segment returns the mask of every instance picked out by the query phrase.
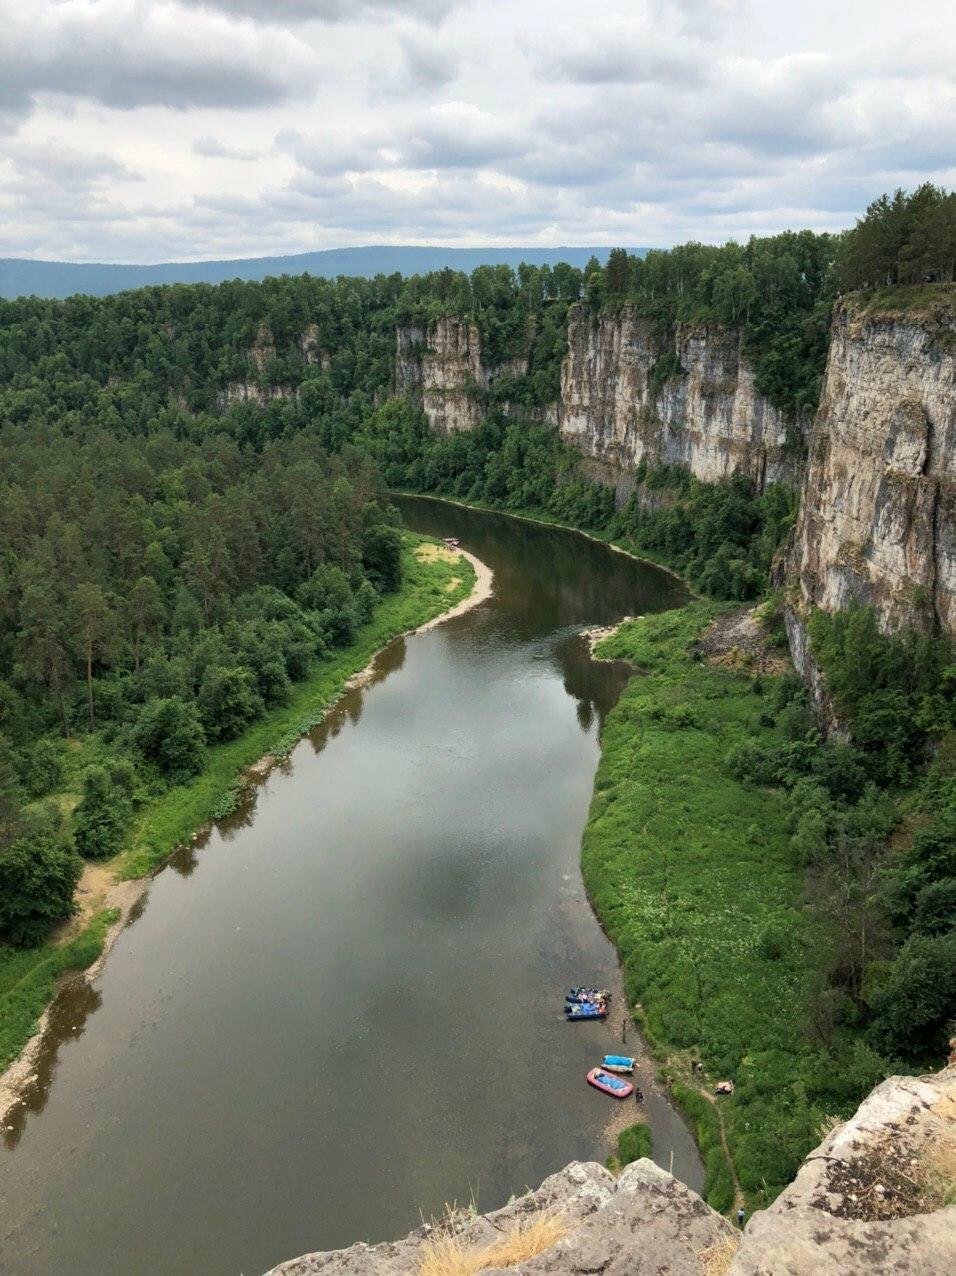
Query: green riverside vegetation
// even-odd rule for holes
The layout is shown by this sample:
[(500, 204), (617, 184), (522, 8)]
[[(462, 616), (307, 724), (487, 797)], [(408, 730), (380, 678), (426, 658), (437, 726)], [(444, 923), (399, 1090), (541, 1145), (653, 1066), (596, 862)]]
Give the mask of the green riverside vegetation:
[(0, 1069), (5, 1068), (20, 1052), (26, 1042), (36, 1031), (37, 1022), (53, 995), (58, 979), (65, 974), (86, 969), (102, 954), (107, 929), (119, 918), (116, 910), (102, 910), (78, 935), (65, 944), (45, 944), (37, 948), (19, 951), (0, 949)]
[[(601, 657), (630, 659), (640, 670), (607, 720), (582, 858), (588, 894), (622, 957), (627, 994), (697, 1132), (706, 1163), (708, 1200), (718, 1209), (730, 1208), (736, 1174), (752, 1208), (767, 1204), (791, 1178), (826, 1118), (848, 1113), (871, 1086), (893, 1068), (929, 1065), (943, 1057), (956, 977), (953, 919), (954, 780), (944, 756), (924, 771), (926, 740), (952, 733), (954, 665), (948, 643), (925, 636), (883, 637), (868, 609), (812, 620), (811, 643), (841, 711), (858, 733), (857, 744), (827, 743), (815, 730), (802, 688), (791, 674), (752, 673), (743, 655), (735, 668), (694, 657), (694, 643), (726, 605), (701, 603), (627, 624), (597, 649)], [(691, 1060), (700, 1060), (711, 1078), (732, 1077), (736, 1093), (718, 1100), (734, 1169), (727, 1165), (713, 1100), (695, 1087)]]

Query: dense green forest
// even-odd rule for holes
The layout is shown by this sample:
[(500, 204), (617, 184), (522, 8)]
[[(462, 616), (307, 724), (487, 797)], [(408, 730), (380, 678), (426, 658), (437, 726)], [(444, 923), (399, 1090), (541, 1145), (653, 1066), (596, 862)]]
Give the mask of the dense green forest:
[(68, 739), (95, 734), (103, 756), (82, 775), (82, 797), (73, 817), (73, 846), (85, 858), (108, 858), (122, 847), (137, 793), (183, 780), (203, 769), (205, 745), (235, 738), (265, 711), (288, 700), (291, 685), (336, 647), (347, 645), (383, 594), (397, 589), (401, 579), (401, 547), (374, 464), (353, 451), (333, 458), (308, 436), (269, 442), (259, 451), (243, 450), (229, 435), (208, 430), (195, 440), (158, 428), (142, 440), (93, 425), (74, 434), (47, 423), (0, 430), (0, 504), (2, 639), (0, 643), (0, 833), (21, 865), (32, 856), (48, 875), (53, 893), (34, 908), (14, 890), (5, 891), (0, 906), (0, 933), (15, 943), (34, 942), (67, 907), (78, 866), (61, 848), (61, 811), (37, 801), (61, 786)]
[(897, 285), (953, 282), (956, 269), (956, 193), (925, 183), (910, 194), (898, 189), (892, 196), (885, 194), (870, 204), (863, 218), (844, 236), (840, 247), (838, 273), (839, 284), (844, 290)]

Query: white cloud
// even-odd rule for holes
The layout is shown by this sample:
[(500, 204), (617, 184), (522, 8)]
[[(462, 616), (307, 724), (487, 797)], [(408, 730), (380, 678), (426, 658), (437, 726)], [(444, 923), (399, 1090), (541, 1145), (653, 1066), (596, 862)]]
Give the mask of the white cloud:
[(462, 0), (180, 0), (190, 8), (221, 11), (235, 17), (249, 18), (266, 23), (288, 22), (303, 23), (312, 21), (331, 22), (353, 21), (368, 13), (414, 18), (427, 22), (438, 22), (460, 4)]
[(843, 226), (881, 190), (929, 179), (952, 183), (956, 107), (951, 30), (942, 0), (900, 10), (894, 0), (809, 0), (786, 14), (770, 0), (608, 0), (587, 9), (572, 0), (277, 0), (59, 0), (0, 0), (0, 125), (8, 129), (5, 180), (0, 186), (0, 253), (148, 259), (298, 250), (351, 242), (385, 241), (663, 243), (770, 232), (788, 225)]
[(314, 50), (290, 33), (270, 28), (259, 29), (212, 13), (190, 13), (178, 5), (147, 0), (67, 0), (60, 4), (40, 1), (27, 7), (12, 0), (0, 0), (3, 39), (0, 43), (0, 110), (6, 107), (7, 117), (28, 116), (41, 96), (90, 101), (121, 110), (156, 104), (178, 111), (215, 106), (245, 111), (289, 100), (316, 82), (319, 63)]
[(192, 145), (192, 150), (195, 155), (206, 158), (219, 158), (247, 162), (254, 161), (261, 158), (262, 153), (257, 150), (227, 145), (215, 137), (208, 135), (202, 135), (195, 138)]

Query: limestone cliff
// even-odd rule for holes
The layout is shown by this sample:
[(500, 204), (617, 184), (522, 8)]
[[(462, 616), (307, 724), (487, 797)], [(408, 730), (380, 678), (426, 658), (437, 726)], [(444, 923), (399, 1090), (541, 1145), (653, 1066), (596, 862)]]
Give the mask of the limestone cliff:
[[(278, 359), (274, 335), (268, 324), (260, 324), (248, 351), (250, 375), (244, 378), (226, 381), (217, 397), (217, 405), (221, 410), (237, 403), (248, 402), (263, 406), (275, 400), (294, 398), (298, 392), (297, 386), (280, 381), (272, 381), (269, 374), (270, 366)], [(323, 372), (330, 368), (330, 355), (322, 348), (319, 326), (311, 322), (300, 333), (290, 353), (308, 367), (316, 366)]]
[(835, 612), (854, 600), (874, 605), (885, 629), (910, 625), (956, 632), (956, 381), (953, 374), (956, 345), (956, 306), (952, 301), (892, 310), (870, 309), (856, 296), (837, 304), (821, 403), (811, 434), (809, 461), (798, 520), (787, 557), (787, 574), (791, 587), (791, 638), (798, 665), (805, 667), (800, 617), (811, 606)]
[[(557, 423), (563, 438), (591, 462), (594, 476), (614, 483), (625, 495), (634, 487), (628, 476), (640, 462), (682, 465), (707, 482), (743, 471), (761, 487), (774, 481), (798, 482), (809, 423), (801, 414), (781, 412), (755, 391), (753, 370), (742, 353), (740, 333), (718, 327), (681, 326), (666, 340), (655, 334), (652, 324), (629, 305), (595, 314), (583, 303), (569, 309), (567, 353), (562, 363), (560, 401), (534, 414)], [(494, 367), (484, 361), (478, 327), (471, 321), (446, 315), (427, 328), (400, 328), (396, 338), (395, 388), (422, 408), (434, 430), (444, 433), (475, 428), (484, 412), (481, 393), (506, 378), (520, 378), (527, 370), (527, 359), (519, 357)], [(665, 355), (676, 374), (662, 381), (658, 373)]]
[[(794, 1182), (769, 1209), (753, 1215), (742, 1235), (690, 1190), (647, 1159), (632, 1163), (616, 1179), (597, 1163), (571, 1163), (539, 1187), (486, 1216), (462, 1211), (397, 1241), (310, 1254), (281, 1264), (269, 1276), (416, 1276), (439, 1246), (451, 1246), (472, 1264), (446, 1268), (523, 1276), (643, 1276), (828, 1276), (865, 1276), (888, 1271), (943, 1276), (956, 1269), (956, 1208), (945, 1203), (956, 1164), (956, 1066), (932, 1077), (890, 1077), (871, 1094), (852, 1119), (834, 1130), (805, 1161)], [(513, 1258), (518, 1246), (508, 1242), (528, 1232), (536, 1219), (550, 1224), (535, 1253)]]
[(661, 336), (635, 306), (627, 305), (595, 315), (581, 303), (569, 312), (568, 351), (562, 367), (559, 427), (563, 437), (584, 454), (626, 473), (644, 460), (651, 465), (678, 464), (703, 481), (712, 482), (743, 472), (761, 487), (776, 481), (798, 482), (809, 421), (800, 414), (781, 411), (755, 391), (753, 370), (742, 351), (740, 332), (716, 326), (679, 325), (670, 337)]
[(396, 364), (396, 388), (424, 411), (432, 428), (441, 433), (472, 429), (480, 423), (482, 411), (476, 391), (485, 381), (481, 358), (480, 337), (476, 324), (447, 315), (426, 328), (402, 328), (397, 331)]
[(473, 429), (479, 424), (485, 411), (482, 392), (503, 379), (520, 377), (527, 371), (527, 359), (518, 357), (492, 367), (483, 361), (479, 329), (473, 321), (445, 315), (426, 328), (401, 327), (396, 332), (395, 391), (408, 398), (424, 411), (432, 429), (444, 434)]

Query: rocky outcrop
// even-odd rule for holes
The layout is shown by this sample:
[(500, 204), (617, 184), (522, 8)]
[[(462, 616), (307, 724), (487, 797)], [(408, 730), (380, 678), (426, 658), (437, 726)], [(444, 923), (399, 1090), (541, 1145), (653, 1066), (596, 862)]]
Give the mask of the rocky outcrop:
[[(876, 1088), (852, 1119), (834, 1130), (805, 1161), (794, 1182), (768, 1210), (753, 1214), (742, 1235), (685, 1186), (647, 1159), (632, 1163), (616, 1179), (598, 1164), (573, 1162), (533, 1191), (484, 1216), (462, 1211), (394, 1242), (315, 1253), (278, 1265), (269, 1276), (418, 1276), (425, 1257), (449, 1242), (471, 1257), (499, 1255), (498, 1262), (480, 1269), (503, 1276), (582, 1276), (599, 1272), (606, 1276), (788, 1276), (868, 1276), (881, 1271), (939, 1276), (956, 1270), (956, 1208), (946, 1204), (946, 1186), (956, 1171), (956, 1066), (933, 1077), (893, 1077)], [(538, 1220), (556, 1220), (559, 1224), (534, 1253), (504, 1265), (502, 1245)]]
[[(798, 480), (809, 421), (798, 414), (781, 412), (755, 391), (753, 370), (741, 352), (741, 334), (718, 327), (680, 326), (669, 340), (656, 335), (652, 323), (628, 305), (594, 315), (584, 303), (572, 306), (568, 318), (568, 350), (562, 365), (560, 402), (532, 413), (536, 418), (556, 422), (563, 438), (591, 463), (595, 477), (613, 484), (623, 498), (634, 491), (633, 471), (640, 462), (682, 465), (704, 481), (714, 481), (739, 472), (749, 474), (761, 488), (770, 482)], [(527, 374), (529, 360), (521, 356), (493, 366), (484, 361), (478, 327), (468, 320), (447, 315), (426, 328), (406, 327), (396, 333), (395, 390), (422, 408), (432, 428), (441, 433), (474, 429), (485, 411), (482, 392)], [(668, 356), (675, 375), (660, 381), (661, 360)]]
[[(217, 406), (221, 411), (237, 403), (253, 403), (261, 407), (274, 401), (295, 398), (299, 392), (296, 385), (280, 382), (270, 383), (268, 376), (269, 366), (276, 360), (277, 354), (274, 335), (268, 324), (260, 324), (248, 351), (248, 359), (253, 375), (249, 377), (227, 381), (217, 396)], [(309, 323), (296, 338), (293, 352), (307, 367), (318, 367), (321, 372), (328, 371), (331, 363), (329, 354), (321, 346), (320, 331), (317, 324)]]
[(723, 1243), (734, 1244), (734, 1229), (692, 1192), (647, 1159), (628, 1165), (617, 1180), (599, 1164), (574, 1162), (546, 1180), (537, 1191), (529, 1192), (498, 1211), (482, 1216), (463, 1211), (433, 1226), (426, 1226), (397, 1242), (371, 1246), (359, 1243), (347, 1249), (307, 1255), (276, 1267), (269, 1276), (346, 1276), (412, 1276), (420, 1271), (422, 1261), (437, 1239), (452, 1235), (466, 1252), (492, 1250), (510, 1234), (543, 1215), (560, 1215), (565, 1234), (537, 1255), (504, 1268), (497, 1266), (482, 1268), (489, 1273), (506, 1271), (514, 1276), (545, 1276), (560, 1273), (602, 1273), (606, 1276), (637, 1276), (668, 1272), (699, 1276), (701, 1255)]
[(396, 333), (395, 390), (423, 410), (432, 429), (444, 434), (473, 429), (479, 424), (486, 410), (482, 392), (499, 382), (523, 376), (527, 370), (527, 357), (517, 357), (493, 366), (483, 363), (480, 332), (475, 322), (452, 316), (443, 316), (427, 327), (402, 327)]
[(479, 333), (475, 323), (446, 315), (427, 328), (398, 329), (396, 351), (396, 389), (424, 411), (433, 430), (445, 434), (475, 428), (481, 420), (482, 408), (476, 392), (484, 383)]
[(937, 1276), (956, 1270), (956, 1208), (942, 1206), (947, 1179), (951, 1185), (956, 1165), (956, 1068), (952, 1067), (933, 1077), (893, 1077), (876, 1088), (848, 1122), (834, 1130), (804, 1162), (794, 1181), (767, 1210), (755, 1214), (747, 1226), (742, 1245), (730, 1270), (731, 1276), (817, 1276), (822, 1273), (898, 1272)]
[(794, 615), (790, 629), (796, 657), (801, 652), (800, 618), (811, 606), (834, 612), (855, 601), (874, 605), (885, 629), (911, 625), (956, 633), (956, 381), (953, 374), (956, 345), (956, 304), (937, 303), (928, 310), (869, 311), (861, 300), (851, 297), (838, 304), (834, 314), (830, 350), (820, 407), (812, 431), (808, 469), (799, 516), (786, 563)]
[(562, 437), (586, 456), (600, 460), (619, 473), (631, 472), (642, 460), (653, 466), (672, 464), (683, 466), (703, 481), (714, 482), (736, 473), (748, 474), (760, 488), (772, 482), (798, 483), (809, 420), (800, 414), (780, 411), (754, 389), (754, 372), (741, 349), (741, 333), (716, 326), (679, 325), (673, 335), (665, 338), (635, 306), (627, 305), (595, 315), (585, 304), (570, 308), (568, 327), (568, 352), (563, 363), (558, 421)]

